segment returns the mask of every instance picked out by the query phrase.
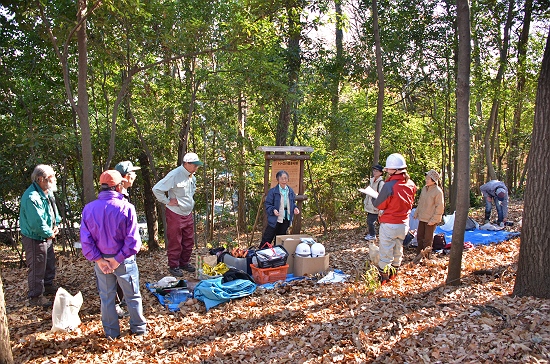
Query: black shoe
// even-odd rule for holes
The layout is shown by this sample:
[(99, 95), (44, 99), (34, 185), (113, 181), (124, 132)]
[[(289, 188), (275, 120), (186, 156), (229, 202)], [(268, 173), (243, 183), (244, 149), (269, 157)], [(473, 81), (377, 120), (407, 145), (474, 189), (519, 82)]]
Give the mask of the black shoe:
[(196, 271), (195, 267), (188, 263), (184, 265), (179, 267), (182, 270), (184, 270), (188, 272), (194, 272)]
[(174, 267), (176, 268), (169, 268), (168, 270), (170, 273), (171, 274), (176, 277), (182, 277), (183, 275), (183, 270), (178, 267)]
[(56, 295), (57, 291), (59, 287), (54, 284), (50, 285), (44, 285), (44, 295)]
[(35, 307), (50, 307), (54, 304), (42, 295), (38, 295), (40, 296), (32, 297), (29, 300), (29, 305)]

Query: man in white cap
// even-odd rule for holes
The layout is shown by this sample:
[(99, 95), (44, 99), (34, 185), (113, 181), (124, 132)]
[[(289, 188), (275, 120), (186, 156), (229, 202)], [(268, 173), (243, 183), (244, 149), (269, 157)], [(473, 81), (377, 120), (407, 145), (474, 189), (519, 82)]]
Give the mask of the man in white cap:
[(196, 178), (194, 175), (198, 168), (204, 164), (195, 153), (187, 153), (183, 159), (183, 164), (170, 172), (152, 188), (154, 194), (158, 201), (166, 205), (166, 230), (167, 242), (166, 246), (169, 268), (169, 272), (174, 276), (179, 277), (183, 276), (183, 271), (191, 272), (195, 272), (195, 267), (190, 264), (190, 260), (194, 243), (194, 225), (192, 213), (195, 202), (193, 198), (196, 188)]
[(492, 180), (479, 187), (485, 200), (486, 205), (485, 210), (485, 223), (489, 223), (492, 209), (492, 204), (494, 203), (497, 213), (497, 225), (504, 226), (507, 220), (508, 214), (508, 190), (504, 183), (498, 180)]

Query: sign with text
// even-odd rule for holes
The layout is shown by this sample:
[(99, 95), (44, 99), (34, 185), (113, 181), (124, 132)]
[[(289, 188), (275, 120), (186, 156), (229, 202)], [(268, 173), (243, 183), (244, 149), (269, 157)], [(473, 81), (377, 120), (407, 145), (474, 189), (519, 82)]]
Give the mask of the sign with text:
[(276, 176), (277, 172), (283, 170), (288, 173), (289, 177), (288, 185), (293, 189), (296, 194), (299, 194), (300, 172), (300, 161), (296, 160), (273, 160), (271, 168), (271, 187), (277, 186), (277, 181)]

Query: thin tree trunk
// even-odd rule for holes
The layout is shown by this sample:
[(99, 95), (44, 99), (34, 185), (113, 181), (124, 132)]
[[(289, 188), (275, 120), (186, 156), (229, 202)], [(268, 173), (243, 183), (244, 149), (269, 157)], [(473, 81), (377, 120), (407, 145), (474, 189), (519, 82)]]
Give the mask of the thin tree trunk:
[(378, 164), (380, 156), (381, 146), (381, 137), (384, 101), (384, 96), (385, 82), (383, 70), (383, 66), (381, 52), (381, 45), (379, 27), (377, 4), (377, 0), (372, 0), (373, 29), (375, 42), (376, 64), (377, 68), (378, 88), (377, 109), (375, 126), (374, 149), (374, 164)]
[(236, 175), (237, 179), (238, 203), (237, 211), (238, 219), (237, 225), (240, 231), (246, 232), (246, 195), (245, 191), (246, 171), (245, 165), (246, 161), (245, 156), (246, 155), (245, 142), (246, 134), (245, 136), (246, 114), (246, 102), (241, 91), (239, 96), (238, 107), (238, 134), (237, 143), (240, 153), (237, 153), (237, 171)]
[(498, 112), (500, 104), (500, 93), (503, 75), (506, 69), (508, 55), (509, 41), (510, 37), (509, 33), (513, 20), (514, 0), (510, 0), (508, 6), (508, 10), (506, 22), (504, 29), (504, 36), (502, 40), (499, 62), (499, 67), (497, 74), (493, 83), (494, 93), (490, 115), (487, 125), (484, 139), (485, 145), (485, 157), (487, 165), (487, 172), (489, 180), (497, 179), (496, 173), (493, 164), (493, 160), (494, 144), (490, 142), (493, 135), (493, 131), (497, 133)]
[(288, 40), (286, 56), (287, 58), (288, 80), (288, 93), (283, 99), (281, 106), (276, 132), (275, 141), (275, 146), (283, 146), (287, 144), (288, 131), (291, 119), (291, 115), (297, 105), (298, 82), (301, 63), (301, 51), (300, 47), (301, 31), (300, 18), (301, 10), (298, 6), (292, 5), (287, 6), (288, 30)]
[(156, 207), (156, 199), (152, 191), (153, 183), (150, 168), (151, 163), (148, 156), (144, 151), (139, 155), (139, 159), (141, 167), (141, 175), (143, 180), (144, 192), (144, 206), (147, 224), (148, 236), (148, 240), (147, 244), (150, 250), (155, 250), (160, 249), (158, 238), (158, 217)]
[(458, 61), (457, 78), (457, 166), (456, 182), (457, 188), (457, 206), (453, 232), (447, 279), (445, 284), (452, 285), (460, 285), (461, 265), (465, 228), (468, 215), (469, 203), (470, 159), (469, 109), (470, 99), (470, 67), (471, 57), (470, 34), (470, 13), (468, 0), (457, 0)]
[(513, 291), (513, 295), (524, 296), (533, 296), (543, 298), (550, 298), (550, 252), (550, 221), (547, 215), (550, 202), (550, 194), (540, 192), (547, 190), (548, 182), (548, 176), (550, 172), (550, 146), (548, 142), (550, 136), (550, 26), (540, 74), (538, 84), (531, 148), (527, 160), (528, 170), (534, 172), (529, 174), (529, 182), (526, 186), (524, 203), (523, 222), (517, 274)]
[(0, 364), (11, 364), (14, 362), (13, 359), (10, 340), (9, 330), (5, 304), (4, 293), (2, 281), (1, 272), (0, 273), (0, 331)]
[(521, 124), (521, 117), (523, 110), (523, 106), (524, 90), (526, 79), (525, 69), (527, 46), (529, 35), (532, 11), (532, 0), (526, 0), (524, 8), (524, 16), (523, 25), (518, 44), (518, 67), (517, 76), (516, 101), (510, 137), (510, 147), (508, 155), (508, 171), (506, 181), (508, 188), (513, 190), (517, 186), (520, 161), (518, 157), (520, 155), (518, 139), (518, 134)]

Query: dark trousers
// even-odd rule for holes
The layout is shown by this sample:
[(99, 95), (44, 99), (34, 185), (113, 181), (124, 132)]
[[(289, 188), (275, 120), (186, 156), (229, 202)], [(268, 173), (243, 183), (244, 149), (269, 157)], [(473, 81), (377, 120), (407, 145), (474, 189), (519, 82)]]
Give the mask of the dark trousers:
[(42, 240), (36, 240), (22, 235), (22, 243), (25, 253), (26, 264), (28, 268), (28, 298), (40, 296), (44, 291), (44, 285), (52, 285), (55, 277), (56, 269), (55, 265), (56, 261), (53, 246), (53, 242), (49, 242)]
[(375, 223), (378, 219), (378, 214), (368, 213), (367, 218), (368, 234), (372, 236), (376, 236)]
[(272, 244), (275, 237), (279, 235), (286, 235), (288, 228), (290, 224), (290, 220), (284, 219), (282, 223), (277, 223), (275, 227), (273, 227), (268, 224), (265, 229), (263, 233), (262, 238), (260, 245), (260, 249), (266, 248), (266, 243)]
[(417, 253), (420, 253), (421, 250), (429, 246), (432, 246), (433, 242), (433, 238), (436, 225), (428, 225), (428, 222), (419, 221), (417, 233), (417, 240), (418, 244), (417, 249)]
[(179, 215), (167, 208), (166, 210), (167, 240), (166, 247), (168, 260), (168, 264), (170, 268), (182, 267), (189, 263), (194, 243), (194, 229), (193, 214), (191, 213), (186, 216)]

